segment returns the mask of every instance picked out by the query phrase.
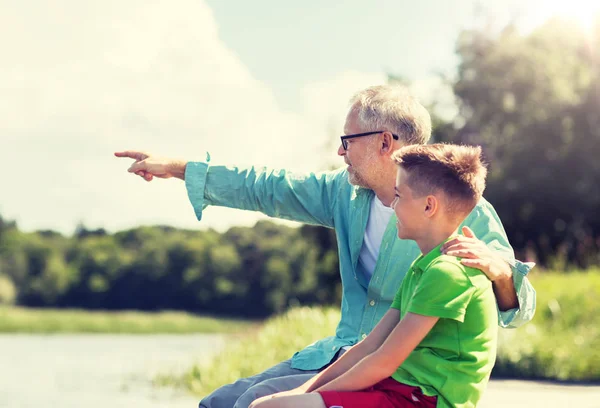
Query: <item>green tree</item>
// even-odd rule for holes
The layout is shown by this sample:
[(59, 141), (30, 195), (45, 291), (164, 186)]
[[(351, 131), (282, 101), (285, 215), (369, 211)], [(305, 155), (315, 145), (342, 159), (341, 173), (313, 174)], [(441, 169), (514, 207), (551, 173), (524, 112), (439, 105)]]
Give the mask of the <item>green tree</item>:
[(600, 41), (592, 39), (575, 25), (558, 20), (552, 20), (525, 36), (511, 25), (497, 35), (483, 30), (464, 31), (458, 42), (457, 51), (461, 61), (454, 90), (460, 104), (460, 117), (454, 125), (459, 129), (455, 132), (446, 126), (444, 138), (451, 141), (482, 145), (490, 164), (486, 196), (498, 210), (513, 245), (520, 250), (533, 249), (542, 263), (548, 264), (560, 253), (566, 260), (584, 265), (598, 262), (598, 239), (600, 235), (600, 191), (597, 187), (600, 183), (600, 106), (598, 52)]

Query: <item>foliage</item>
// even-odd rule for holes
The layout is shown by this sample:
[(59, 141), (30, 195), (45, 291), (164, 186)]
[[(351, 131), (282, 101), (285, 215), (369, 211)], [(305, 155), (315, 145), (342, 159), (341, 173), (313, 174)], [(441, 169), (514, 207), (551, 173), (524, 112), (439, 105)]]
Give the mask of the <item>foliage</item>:
[(0, 305), (8, 305), (13, 304), (16, 297), (16, 289), (12, 281), (5, 276), (0, 275)]
[(499, 351), (499, 358), (494, 371), (497, 376), (506, 376), (514, 378), (600, 381), (600, 300), (597, 295), (600, 291), (600, 269), (595, 268), (588, 271), (578, 271), (566, 274), (550, 273), (546, 271), (539, 272), (532, 279), (537, 291), (537, 312), (532, 322), (518, 330), (502, 330)]
[(184, 310), (213, 314), (261, 317), (280, 312), (295, 304), (339, 304), (341, 296), (334, 232), (330, 230), (314, 227), (291, 228), (268, 222), (258, 222), (254, 228), (235, 227), (223, 234), (212, 231), (190, 231), (161, 226), (136, 228), (111, 235), (102, 230), (88, 232), (82, 225), (71, 238), (50, 232), (22, 233), (12, 223), (0, 231), (0, 303), (15, 303), (22, 306), (120, 310), (127, 309), (150, 310)]
[(523, 256), (534, 255), (541, 264), (550, 265), (558, 259), (563, 267), (575, 262), (584, 267), (600, 263), (600, 188), (600, 161), (600, 90), (600, 36), (594, 39), (577, 27), (559, 20), (552, 20), (525, 36), (511, 25), (498, 34), (476, 29), (463, 32), (457, 44), (457, 53), (461, 61), (454, 87), (461, 114), (452, 126), (445, 125), (438, 128), (437, 136), (440, 140), (482, 145), (490, 165), (486, 197), (497, 209), (512, 243)]

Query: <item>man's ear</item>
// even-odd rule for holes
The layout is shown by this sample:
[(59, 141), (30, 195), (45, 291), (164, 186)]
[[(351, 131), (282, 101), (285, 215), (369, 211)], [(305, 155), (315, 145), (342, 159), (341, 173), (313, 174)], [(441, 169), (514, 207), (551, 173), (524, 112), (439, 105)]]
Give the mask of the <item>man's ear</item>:
[(424, 213), (426, 217), (430, 218), (436, 214), (438, 212), (440, 203), (437, 197), (433, 195), (428, 195), (425, 199), (425, 204)]
[(382, 133), (383, 139), (382, 137), (381, 151), (382, 153), (389, 154), (393, 152), (393, 144), (394, 140), (392, 135), (391, 132), (386, 131)]

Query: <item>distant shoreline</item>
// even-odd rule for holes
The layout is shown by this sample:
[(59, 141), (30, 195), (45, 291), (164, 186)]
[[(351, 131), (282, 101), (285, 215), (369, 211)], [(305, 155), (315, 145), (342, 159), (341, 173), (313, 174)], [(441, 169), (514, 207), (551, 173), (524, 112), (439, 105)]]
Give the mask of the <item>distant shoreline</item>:
[(1, 306), (0, 311), (0, 334), (9, 333), (29, 333), (33, 334), (74, 333), (141, 334), (180, 334), (203, 333), (236, 333), (258, 324), (248, 320), (200, 316), (184, 312), (168, 311), (152, 312), (130, 311), (94, 311), (78, 309), (54, 309)]

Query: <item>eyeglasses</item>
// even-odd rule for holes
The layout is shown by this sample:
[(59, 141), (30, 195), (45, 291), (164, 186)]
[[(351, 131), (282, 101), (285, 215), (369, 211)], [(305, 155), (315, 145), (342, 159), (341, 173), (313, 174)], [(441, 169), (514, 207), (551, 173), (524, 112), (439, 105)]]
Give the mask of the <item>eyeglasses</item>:
[[(368, 132), (355, 134), (345, 135), (340, 137), (342, 145), (345, 151), (348, 147), (348, 143), (347, 141), (348, 139), (360, 137), (367, 136), (380, 133), (382, 133), (385, 131), (371, 131), (373, 132)], [(399, 137), (397, 135), (392, 133), (393, 139), (398, 141)]]

